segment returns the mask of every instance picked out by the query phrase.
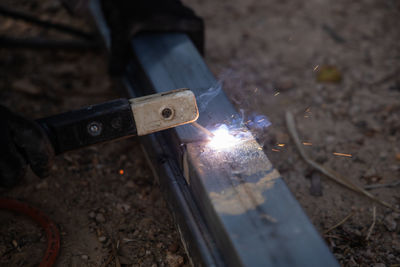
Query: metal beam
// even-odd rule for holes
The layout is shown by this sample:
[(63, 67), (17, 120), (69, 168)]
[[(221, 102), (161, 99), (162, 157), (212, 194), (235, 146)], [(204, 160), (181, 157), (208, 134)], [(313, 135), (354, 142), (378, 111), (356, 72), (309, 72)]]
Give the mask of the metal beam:
[[(254, 138), (249, 139), (240, 145), (226, 151), (213, 151), (204, 142), (184, 144), (186, 140), (198, 138), (198, 133), (192, 126), (181, 126), (174, 129), (152, 135), (143, 140), (144, 147), (169, 203), (190, 259), (194, 265), (223, 266), (338, 266), (337, 262), (284, 183)], [(124, 80), (129, 96), (167, 91), (176, 88), (189, 87), (198, 97), (218, 83), (186, 34), (170, 34), (146, 34), (135, 37), (132, 42), (133, 58)], [(203, 125), (214, 125), (239, 116), (225, 94), (222, 92), (209, 102), (205, 110), (201, 113), (198, 122)], [(94, 17), (100, 30), (108, 43), (104, 21), (99, 14), (94, 12)], [(95, 1), (92, 1), (92, 12), (96, 10)]]

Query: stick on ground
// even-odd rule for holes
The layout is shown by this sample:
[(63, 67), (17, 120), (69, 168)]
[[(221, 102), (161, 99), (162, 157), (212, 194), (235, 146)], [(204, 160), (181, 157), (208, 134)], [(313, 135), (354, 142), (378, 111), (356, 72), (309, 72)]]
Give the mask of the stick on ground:
[(362, 194), (374, 201), (399, 213), (400, 211), (394, 207), (390, 204), (384, 201), (379, 199), (373, 195), (362, 188), (354, 184), (346, 178), (342, 176), (336, 172), (323, 166), (319, 164), (313, 160), (308, 156), (303, 148), (297, 133), (293, 114), (289, 110), (286, 113), (286, 121), (287, 127), (291, 136), (294, 141), (299, 152), (301, 156), (305, 161), (307, 163), (333, 180), (342, 185), (354, 191)]
[(338, 227), (347, 221), (348, 219), (354, 215), (354, 212), (352, 212), (349, 214), (339, 222), (333, 226), (329, 228), (329, 229), (324, 232), (324, 234), (327, 234), (328, 233), (334, 229)]
[(372, 233), (372, 231), (375, 225), (376, 221), (376, 206), (373, 206), (373, 221), (369, 229), (368, 230), (367, 237), (366, 235), (366, 240), (370, 240), (369, 239)]
[(400, 186), (400, 180), (392, 183), (380, 184), (373, 184), (365, 186), (364, 185), (364, 189), (369, 190), (373, 189), (382, 188), (388, 187), (389, 188), (393, 187)]

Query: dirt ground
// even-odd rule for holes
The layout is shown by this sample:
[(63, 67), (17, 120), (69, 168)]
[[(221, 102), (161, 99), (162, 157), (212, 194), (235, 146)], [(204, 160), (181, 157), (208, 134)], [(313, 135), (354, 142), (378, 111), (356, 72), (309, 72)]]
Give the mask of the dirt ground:
[[(20, 185), (10, 190), (1, 189), (0, 195), (12, 197), (30, 204), (42, 210), (61, 228), (61, 248), (57, 266), (116, 266), (112, 247), (119, 243), (118, 256), (119, 262), (124, 266), (187, 266), (187, 261), (171, 216), (148, 167), (139, 143), (134, 139), (127, 139), (108, 144), (104, 144), (77, 151), (70, 152), (57, 157), (50, 176), (42, 181), (30, 172)], [(1, 48), (0, 53), (0, 103), (31, 118), (38, 118), (97, 103), (119, 97), (108, 76), (106, 58), (103, 53), (53, 51), (11, 50)], [(44, 232), (31, 221), (0, 210), (0, 266), (37, 266), (44, 254), (46, 243)], [(41, 18), (51, 18), (58, 21), (85, 28), (83, 21), (71, 19), (56, 1), (9, 1), (8, 5), (39, 14)], [(23, 23), (17, 23), (12, 20), (0, 18), (0, 33), (15, 36), (47, 36), (62, 38), (68, 37), (46, 32)]]
[[(331, 181), (308, 166), (300, 157), (286, 129), (284, 115), (287, 109), (295, 114), (299, 133), (308, 154), (323, 165), (330, 167), (360, 186), (390, 183), (398, 180), (400, 174), (400, 3), (394, 0), (334, 1), (321, 0), (299, 1), (238, 1), (186, 0), (206, 21), (206, 61), (216, 76), (224, 76), (224, 89), (234, 104), (248, 115), (254, 113), (268, 116), (272, 124), (269, 128), (256, 132), (257, 138), (264, 146), (265, 151), (333, 252), (342, 266), (400, 266), (400, 214), (373, 202)], [(61, 253), (57, 262), (59, 266), (116, 266), (112, 247), (119, 243), (118, 260), (128, 266), (187, 266), (188, 262), (168, 210), (148, 167), (137, 140), (129, 139), (67, 153), (57, 158), (50, 177), (42, 181), (30, 173), (20, 185), (10, 190), (0, 189), (0, 194), (22, 200), (41, 209), (59, 225), (62, 234)], [(105, 56), (100, 52), (83, 52), (15, 50), (0, 48), (0, 103), (31, 118), (37, 118), (119, 97), (108, 78)], [(44, 232), (30, 221), (16, 215), (0, 211), (0, 266), (34, 266), (38, 264), (46, 246)], [(33, 12), (43, 17), (85, 28), (84, 21), (69, 17), (56, 0), (36, 1), (3, 1), (5, 4)], [(47, 36), (66, 38), (51, 32), (40, 30), (29, 25), (0, 17), (0, 34), (20, 36)], [(375, 195), (400, 209), (399, 187), (370, 190)], [(376, 206), (376, 220), (368, 240), (366, 238), (373, 219), (373, 206)], [(350, 215), (342, 225), (326, 233), (328, 229)], [(341, 156), (333, 153), (343, 153), (350, 156)]]
[[(338, 172), (360, 186), (389, 183), (400, 180), (400, 31), (400, 5), (398, 1), (332, 1), (322, 0), (300, 1), (199, 1), (186, 1), (206, 20), (207, 36), (207, 62), (215, 74), (224, 76), (224, 89), (234, 104), (248, 115), (254, 113), (268, 116), (272, 124), (269, 128), (257, 132), (257, 137), (264, 146), (264, 150), (322, 235), (341, 264), (345, 266), (398, 266), (400, 259), (399, 214), (372, 202), (365, 197), (346, 189), (314, 171), (300, 157), (286, 129), (284, 113), (288, 110), (295, 114), (300, 137), (305, 144), (306, 151), (314, 160)], [(398, 207), (400, 203), (399, 187), (371, 190), (374, 195)], [(325, 235), (325, 231), (350, 214), (354, 214), (343, 224)], [(366, 237), (373, 220), (373, 209), (376, 205), (376, 222), (368, 241)], [(344, 153), (352, 156), (339, 156), (332, 153)]]

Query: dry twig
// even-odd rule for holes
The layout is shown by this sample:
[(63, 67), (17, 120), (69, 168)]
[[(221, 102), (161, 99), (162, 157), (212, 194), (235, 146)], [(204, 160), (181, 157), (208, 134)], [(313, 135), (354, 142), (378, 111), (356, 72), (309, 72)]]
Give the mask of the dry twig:
[(376, 221), (376, 206), (373, 206), (373, 221), (369, 229), (368, 230), (367, 237), (366, 235), (366, 240), (370, 240), (369, 239), (372, 233), (372, 231), (375, 225)]
[[(114, 242), (111, 243), (112, 249), (112, 253), (114, 257), (115, 261), (115, 266), (117, 267), (121, 267), (120, 261), (119, 259), (118, 252), (116, 246), (114, 246)], [(119, 240), (117, 243), (117, 248), (119, 245)]]
[(328, 233), (334, 229), (338, 227), (347, 221), (348, 219), (354, 215), (354, 212), (352, 212), (349, 214), (339, 222), (333, 226), (329, 228), (329, 229), (324, 232), (324, 234), (327, 234)]
[(364, 189), (368, 190), (380, 188), (389, 187), (389, 188), (392, 187), (400, 186), (400, 180), (397, 181), (392, 183), (380, 184), (373, 184), (365, 186), (364, 185)]
[(102, 267), (104, 267), (109, 266), (109, 265), (114, 257), (112, 253), (110, 253), (109, 257)]
[(307, 163), (327, 176), (336, 182), (354, 191), (362, 194), (374, 201), (399, 213), (400, 211), (394, 207), (390, 204), (384, 201), (379, 199), (373, 195), (362, 188), (356, 185), (346, 178), (334, 171), (317, 163), (308, 156), (303, 148), (299, 138), (296, 130), (295, 123), (293, 115), (290, 111), (286, 111), (286, 122), (289, 132), (297, 147), (301, 156)]

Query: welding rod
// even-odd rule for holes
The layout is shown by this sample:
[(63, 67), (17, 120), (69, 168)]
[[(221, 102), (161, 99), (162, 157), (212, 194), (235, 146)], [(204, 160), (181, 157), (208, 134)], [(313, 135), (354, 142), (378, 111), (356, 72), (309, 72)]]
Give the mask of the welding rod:
[(207, 136), (212, 137), (215, 135), (206, 128), (202, 126), (198, 123), (197, 122), (193, 122), (192, 125), (207, 135)]
[(125, 137), (145, 135), (184, 124), (194, 122), (199, 116), (195, 97), (192, 91), (188, 89), (178, 89), (171, 91), (137, 98), (127, 99), (119, 99), (48, 117), (36, 120), (48, 136), (57, 154), (102, 142), (104, 142)]

